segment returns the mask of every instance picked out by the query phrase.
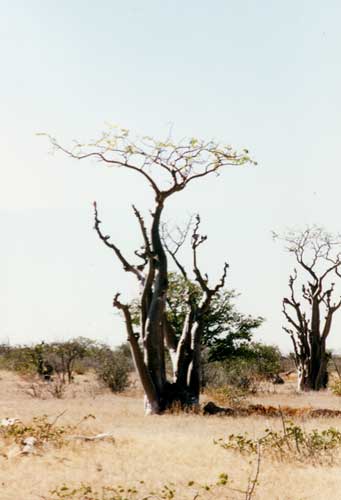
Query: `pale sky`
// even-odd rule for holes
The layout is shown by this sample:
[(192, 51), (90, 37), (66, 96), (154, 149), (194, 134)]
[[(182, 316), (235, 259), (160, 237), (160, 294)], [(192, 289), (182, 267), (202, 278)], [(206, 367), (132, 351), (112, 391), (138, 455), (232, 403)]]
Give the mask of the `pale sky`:
[[(139, 177), (89, 162), (75, 162), (59, 154), (51, 157), (47, 140), (35, 134), (46, 131), (68, 145), (74, 138), (85, 142), (100, 133), (110, 121), (141, 134), (164, 138), (171, 126), (175, 137), (195, 136), (249, 148), (259, 167), (229, 169), (222, 175), (194, 185), (171, 201), (164, 216), (170, 223), (183, 222), (189, 214), (200, 210), (203, 230), (210, 237), (201, 255), (202, 266), (216, 279), (225, 259), (231, 264), (227, 286), (241, 292), (237, 307), (242, 311), (267, 318), (256, 337), (288, 351), (292, 345), (282, 329), (281, 300), (287, 289), (288, 274), (295, 265), (279, 244), (272, 241), (271, 231), (317, 223), (336, 233), (341, 231), (340, 215), (341, 35), (341, 3), (337, 0), (316, 1), (224, 0), (207, 1), (115, 0), (88, 1), (12, 0), (1, 5), (1, 67), (0, 90), (2, 131), (0, 136), (1, 158), (0, 210), (1, 232), (0, 259), (0, 340), (21, 343), (69, 338), (81, 335), (115, 344), (125, 341), (123, 322), (111, 307), (113, 294), (120, 290), (127, 299), (138, 292), (133, 279), (127, 276), (93, 231), (91, 204), (96, 199), (106, 231), (122, 249), (132, 250), (139, 245), (131, 202), (146, 213), (152, 205), (151, 192)], [(329, 346), (341, 351), (341, 311), (330, 337)]]

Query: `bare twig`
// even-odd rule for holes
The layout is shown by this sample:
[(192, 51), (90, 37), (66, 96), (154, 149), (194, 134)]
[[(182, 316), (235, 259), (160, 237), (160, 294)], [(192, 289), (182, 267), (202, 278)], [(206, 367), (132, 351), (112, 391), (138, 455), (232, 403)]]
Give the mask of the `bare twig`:
[(253, 479), (249, 479), (249, 482), (248, 487), (246, 493), (245, 500), (251, 500), (254, 493), (257, 484), (260, 471), (261, 457), (261, 446), (259, 442), (257, 448), (257, 465), (255, 475)]
[(49, 425), (49, 429), (51, 429), (56, 423), (67, 411), (68, 410), (65, 410), (63, 411), (55, 417), (55, 418)]
[(137, 277), (140, 282), (144, 283), (144, 277), (139, 268), (130, 264), (116, 245), (109, 241), (111, 236), (104, 234), (101, 230), (100, 226), (102, 222), (99, 218), (98, 215), (97, 203), (95, 202), (93, 203), (94, 211), (94, 227), (99, 237), (107, 247), (113, 251), (120, 261), (125, 271), (133, 273)]

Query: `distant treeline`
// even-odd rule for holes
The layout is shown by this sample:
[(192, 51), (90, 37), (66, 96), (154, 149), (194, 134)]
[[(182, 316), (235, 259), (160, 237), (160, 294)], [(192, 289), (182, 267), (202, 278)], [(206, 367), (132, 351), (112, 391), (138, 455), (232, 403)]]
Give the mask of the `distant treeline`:
[[(134, 369), (133, 363), (128, 342), (113, 348), (105, 344), (83, 337), (79, 337), (67, 341), (59, 342), (41, 342), (30, 346), (24, 345), (11, 346), (5, 343), (0, 344), (0, 369), (33, 374), (48, 382), (56, 378), (63, 384), (69, 384), (73, 382), (75, 374), (83, 374), (90, 370), (96, 374), (98, 379), (115, 392), (123, 391), (128, 387), (131, 373)], [(210, 361), (207, 350), (203, 349), (202, 364), (202, 377), (203, 387), (219, 387), (228, 385), (251, 391), (256, 390), (258, 384), (261, 380), (279, 383), (280, 379), (279, 374), (295, 372), (296, 368), (293, 355), (283, 356), (277, 347), (260, 343), (252, 342), (247, 356), (233, 356), (222, 361)], [(335, 371), (341, 374), (341, 355), (330, 355), (329, 371)], [(254, 353), (250, 357), (250, 349)]]
[(42, 342), (30, 346), (24, 345), (11, 346), (7, 343), (0, 344), (0, 369), (18, 372), (35, 374), (47, 382), (57, 378), (62, 384), (69, 384), (73, 382), (75, 374), (83, 374), (90, 370), (94, 371), (99, 379), (115, 392), (119, 392), (125, 389), (129, 383), (129, 373), (134, 369), (129, 347), (126, 343), (114, 349), (105, 344), (83, 337), (79, 337), (67, 341), (46, 343)]

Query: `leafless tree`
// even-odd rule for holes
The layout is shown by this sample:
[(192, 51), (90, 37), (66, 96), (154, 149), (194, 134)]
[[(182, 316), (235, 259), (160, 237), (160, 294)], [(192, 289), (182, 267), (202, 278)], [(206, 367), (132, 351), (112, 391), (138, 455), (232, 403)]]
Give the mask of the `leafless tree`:
[[(94, 227), (100, 239), (113, 253), (120, 262), (125, 271), (135, 276), (142, 289), (140, 299), (141, 318), (139, 332), (135, 331), (129, 306), (121, 300), (119, 292), (115, 296), (113, 302), (114, 307), (122, 311), (125, 321), (128, 339), (137, 371), (145, 393), (145, 410), (147, 414), (162, 412), (176, 401), (182, 404), (195, 404), (199, 401), (200, 381), (200, 342), (203, 325), (203, 317), (209, 306), (212, 298), (225, 283), (227, 268), (225, 263), (220, 282), (215, 286), (209, 287), (207, 275), (200, 272), (198, 260), (198, 249), (207, 238), (199, 234), (199, 216), (194, 224), (191, 242), (193, 271), (196, 280), (203, 291), (203, 299), (197, 307), (188, 296), (188, 313), (184, 322), (181, 336), (178, 338), (167, 320), (166, 310), (167, 306), (168, 274), (167, 251), (161, 235), (162, 222), (161, 217), (168, 198), (183, 190), (190, 184), (211, 174), (218, 174), (228, 166), (255, 163), (250, 159), (247, 149), (238, 154), (228, 145), (222, 146), (213, 141), (208, 142), (192, 139), (175, 144), (169, 138), (164, 142), (157, 142), (152, 137), (133, 138), (127, 129), (120, 129), (104, 133), (100, 139), (87, 145), (77, 144), (71, 149), (63, 147), (53, 138), (49, 137), (54, 148), (63, 152), (74, 159), (82, 160), (91, 158), (96, 159), (108, 167), (120, 167), (137, 173), (148, 183), (154, 193), (154, 207), (151, 213), (151, 222), (148, 230), (145, 219), (134, 205), (133, 210), (140, 230), (143, 242), (142, 248), (134, 253), (139, 260), (138, 264), (132, 263), (124, 256), (121, 250), (102, 229), (96, 201), (94, 205)], [(165, 352), (168, 348), (173, 365), (173, 380), (167, 380), (165, 364)], [(180, 263), (180, 269), (186, 274), (184, 267)]]
[(331, 235), (322, 228), (315, 226), (311, 226), (302, 231), (291, 231), (280, 237), (286, 244), (287, 250), (294, 255), (300, 271), (307, 277), (307, 282), (301, 281), (301, 293), (297, 294), (297, 285), (300, 280), (300, 274), (295, 268), (289, 279), (289, 286), (290, 294), (283, 299), (283, 312), (288, 325), (282, 328), (290, 335), (293, 344), (296, 364), (298, 372), (298, 390), (319, 390), (326, 387), (328, 379), (327, 366), (329, 357), (326, 347), (326, 342), (331, 330), (333, 315), (341, 307), (341, 297), (334, 298), (335, 279), (341, 278), (341, 237)]

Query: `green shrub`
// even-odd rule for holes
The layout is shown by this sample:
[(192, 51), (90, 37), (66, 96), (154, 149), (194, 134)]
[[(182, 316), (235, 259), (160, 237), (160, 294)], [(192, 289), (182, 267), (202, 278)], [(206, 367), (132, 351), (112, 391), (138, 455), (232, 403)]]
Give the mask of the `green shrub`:
[(336, 395), (337, 396), (341, 396), (341, 379), (339, 379), (335, 381), (331, 384), (331, 389), (332, 393)]
[(104, 347), (101, 352), (97, 353), (95, 369), (99, 380), (103, 382), (113, 392), (123, 392), (129, 385), (129, 376), (131, 369), (131, 363), (120, 349), (113, 351), (108, 347)]
[(20, 444), (25, 438), (34, 437), (37, 441), (37, 446), (39, 447), (48, 442), (60, 447), (64, 442), (64, 436), (73, 429), (71, 426), (59, 426), (55, 425), (55, 422), (49, 422), (47, 415), (36, 417), (34, 417), (31, 423), (25, 424), (19, 421), (9, 426), (0, 427), (0, 436), (4, 439), (11, 439)]
[(20, 373), (37, 373), (37, 360), (35, 351), (35, 347), (23, 346), (11, 346), (6, 344), (0, 346), (0, 365), (1, 369), (19, 372)]
[[(109, 486), (95, 487), (84, 484), (78, 487), (63, 485), (56, 488), (50, 492), (52, 496), (44, 497), (47, 500), (128, 500), (183, 500), (183, 496), (176, 484), (172, 483), (167, 483), (156, 490), (150, 490), (142, 479), (133, 486)], [(186, 485), (183, 485), (181, 489), (187, 493), (186, 498), (191, 498), (194, 500), (198, 498), (212, 499), (222, 498), (223, 490), (230, 489), (230, 482), (227, 473), (221, 473), (218, 477), (216, 483), (210, 484), (199, 484), (193, 481), (188, 481)]]
[(206, 386), (213, 387), (221, 387), (232, 386), (244, 391), (252, 392), (256, 392), (259, 386), (259, 382), (265, 380), (270, 380), (273, 375), (279, 372), (281, 364), (281, 354), (277, 347), (260, 343), (252, 342), (248, 347), (243, 349), (242, 354), (220, 362), (204, 362), (204, 381)]
[(263, 455), (266, 454), (278, 460), (287, 460), (310, 461), (314, 463), (322, 463), (326, 460), (331, 461), (333, 457), (333, 452), (341, 447), (341, 432), (333, 427), (321, 431), (314, 429), (311, 431), (307, 431), (300, 426), (290, 421), (286, 423), (283, 419), (283, 429), (280, 431), (275, 431), (269, 428), (265, 429), (263, 436), (257, 439), (251, 438), (248, 433), (240, 434), (232, 434), (228, 436), (227, 440), (219, 439), (216, 443), (226, 449), (235, 450), (246, 455), (258, 453), (259, 447)]

